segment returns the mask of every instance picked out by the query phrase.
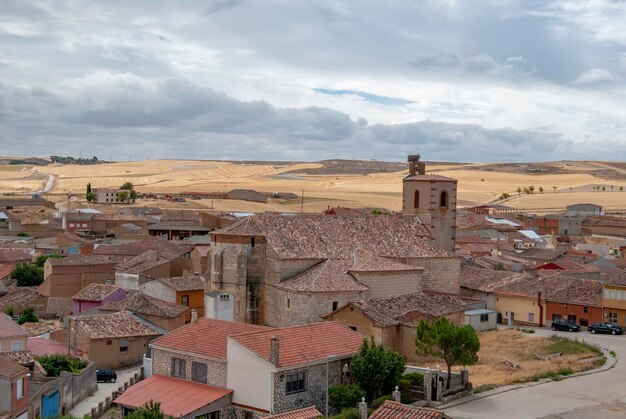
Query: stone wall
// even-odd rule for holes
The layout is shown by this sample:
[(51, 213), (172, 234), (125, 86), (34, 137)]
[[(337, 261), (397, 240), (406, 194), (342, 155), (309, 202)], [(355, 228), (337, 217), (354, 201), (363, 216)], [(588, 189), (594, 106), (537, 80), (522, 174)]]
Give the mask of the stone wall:
[(394, 271), (390, 272), (354, 272), (353, 274), (357, 280), (365, 285), (369, 288), (365, 293), (366, 299), (414, 293), (421, 290), (420, 274), (416, 271)]
[(172, 358), (179, 358), (185, 360), (186, 368), (185, 377), (180, 377), (191, 381), (192, 373), (192, 362), (199, 362), (207, 365), (207, 384), (209, 385), (226, 388), (227, 378), (227, 365), (226, 360), (220, 361), (178, 351), (159, 349), (152, 347), (152, 373), (160, 375), (171, 376)]
[(427, 290), (455, 294), (459, 295), (460, 289), (461, 258), (457, 257), (428, 257), (426, 258), (401, 258), (397, 259), (399, 262), (408, 263), (409, 265), (422, 267), (426, 269), (423, 273), (422, 278), (422, 290)]

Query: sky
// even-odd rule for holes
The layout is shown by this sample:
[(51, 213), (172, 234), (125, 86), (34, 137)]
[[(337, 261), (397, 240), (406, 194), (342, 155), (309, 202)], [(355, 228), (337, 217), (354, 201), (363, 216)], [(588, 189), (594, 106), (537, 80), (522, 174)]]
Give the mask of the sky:
[(626, 160), (626, 1), (471, 0), (359, 0), (341, 1), (313, 0), (45, 1), (1, 0), (0, 5), (0, 155), (45, 156), (66, 155), (118, 160), (161, 159), (165, 158), (312, 161), (337, 158), (350, 158), (401, 161), (419, 151), (424, 160), (463, 162), (577, 160)]

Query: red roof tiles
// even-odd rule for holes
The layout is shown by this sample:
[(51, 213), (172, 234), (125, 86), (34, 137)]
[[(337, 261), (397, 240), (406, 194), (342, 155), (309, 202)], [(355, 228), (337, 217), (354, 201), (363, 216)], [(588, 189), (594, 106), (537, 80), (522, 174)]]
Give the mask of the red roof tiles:
[(442, 410), (406, 405), (393, 401), (388, 400), (371, 414), (370, 419), (444, 419), (449, 418)]
[(167, 416), (177, 418), (188, 415), (232, 393), (232, 390), (214, 387), (181, 379), (159, 375), (154, 375), (128, 388), (124, 393), (113, 401), (117, 404), (131, 408), (139, 408), (151, 400), (160, 402), (161, 411)]
[(310, 419), (321, 418), (322, 416), (321, 412), (316, 409), (315, 406), (310, 406), (305, 408), (267, 416), (263, 419)]
[(190, 323), (173, 331), (172, 332), (153, 341), (151, 345), (156, 348), (170, 349), (174, 349), (220, 359), (226, 359), (226, 344), (228, 336), (244, 333), (257, 331), (274, 330), (268, 327), (213, 319), (205, 318), (201, 318), (196, 322)]
[(26, 337), (30, 334), (27, 332), (14, 321), (4, 313), (0, 313), (0, 338), (15, 337)]
[(327, 357), (332, 355), (339, 358), (352, 356), (358, 351), (363, 341), (363, 336), (340, 324), (330, 321), (326, 322), (243, 334), (228, 337), (232, 340), (256, 354), (267, 361), (269, 361), (271, 338), (275, 336), (279, 338), (279, 353), (278, 368), (291, 367), (306, 364), (323, 362)]
[(90, 301), (101, 301), (103, 300), (117, 290), (119, 287), (115, 285), (111, 284), (101, 284), (91, 283), (72, 297), (73, 300)]

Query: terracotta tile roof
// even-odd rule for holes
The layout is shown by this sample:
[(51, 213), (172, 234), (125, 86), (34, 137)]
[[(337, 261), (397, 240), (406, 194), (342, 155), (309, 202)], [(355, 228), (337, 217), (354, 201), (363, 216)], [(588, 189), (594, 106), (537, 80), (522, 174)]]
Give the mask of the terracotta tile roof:
[(310, 406), (305, 408), (267, 416), (265, 416), (264, 419), (311, 419), (320, 418), (323, 416), (321, 412), (316, 409), (315, 406)]
[(372, 252), (359, 247), (358, 249), (353, 252), (353, 263), (348, 270), (352, 272), (378, 272), (401, 271), (422, 271), (425, 269), (421, 267), (412, 266), (402, 263), (383, 257), (377, 256)]
[(32, 261), (32, 255), (25, 250), (13, 249), (0, 249), (0, 263), (11, 263), (23, 261)]
[(0, 264), (0, 280), (5, 278), (8, 277), (14, 268), (14, 266), (10, 265)]
[(145, 221), (145, 219), (141, 217), (131, 214), (94, 214), (92, 220), (95, 221), (126, 221), (130, 222), (141, 221)]
[(90, 254), (77, 254), (75, 255), (71, 255), (61, 258), (49, 258), (48, 260), (52, 266), (91, 265), (96, 265), (115, 264), (116, 262), (107, 257), (102, 255)]
[(465, 311), (468, 307), (463, 299), (456, 295), (431, 292), (418, 292), (398, 296), (377, 298), (366, 300), (354, 300), (334, 311), (321, 317), (326, 318), (348, 306), (352, 306), (361, 310), (367, 317), (371, 319), (376, 326), (383, 327), (395, 326), (401, 323), (406, 324), (414, 324), (417, 319), (421, 319), (425, 317), (431, 319), (446, 315)]
[(34, 367), (36, 362), (32, 352), (29, 350), (25, 350), (21, 351), (0, 352), (0, 358), (8, 360), (17, 363), (26, 368)]
[(2, 358), (0, 358), (0, 376), (8, 378), (12, 378), (12, 377), (27, 373), (28, 369), (22, 366), (18, 363)]
[(330, 321), (320, 323), (276, 329), (265, 331), (248, 333), (232, 336), (228, 338), (255, 353), (262, 358), (269, 362), (270, 344), (271, 338), (275, 336), (279, 338), (279, 368), (296, 366), (306, 364), (325, 362), (327, 357), (333, 355), (339, 358), (350, 357), (358, 351), (363, 341), (364, 337), (348, 328), (335, 322)]
[(430, 241), (430, 233), (414, 216), (383, 216), (375, 215), (353, 216), (297, 215), (290, 216), (278, 215), (254, 215), (246, 218), (224, 229), (215, 231), (212, 235), (228, 235), (261, 236), (265, 237), (268, 245), (282, 258), (288, 258), (351, 259), (354, 249), (366, 243), (370, 250), (379, 256), (390, 257), (444, 257), (452, 255)]
[(8, 316), (2, 312), (0, 315), (0, 338), (17, 337), (26, 337), (30, 334), (27, 332)]
[(408, 175), (403, 178), (403, 180), (416, 181), (429, 181), (433, 180), (438, 181), (442, 181), (459, 182), (455, 179), (448, 177), (440, 175), (432, 174), (417, 174), (415, 175)]
[(148, 250), (139, 255), (117, 265), (118, 270), (127, 273), (133, 273), (135, 274), (142, 273), (148, 270), (170, 262), (178, 256), (158, 251)]
[(500, 271), (492, 269), (487, 269), (472, 267), (462, 267), (460, 277), (460, 281), (461, 287), (486, 292), (492, 292), (496, 289), (508, 283), (530, 277), (528, 274), (516, 273), (508, 271)]
[(183, 291), (204, 290), (206, 282), (205, 278), (200, 275), (196, 276), (190, 275), (186, 276), (167, 278), (157, 278), (156, 280), (161, 282), (173, 289), (177, 291)]
[(38, 300), (44, 298), (42, 295), (37, 292), (37, 287), (18, 287), (14, 288), (9, 288), (9, 292), (4, 296), (0, 298), (0, 311), (4, 312), (9, 306), (15, 307), (25, 307), (34, 304)]
[(370, 419), (446, 419), (450, 418), (441, 410), (430, 408), (411, 406), (413, 405), (406, 405), (393, 401), (387, 400), (377, 409), (370, 415)]
[(551, 249), (530, 248), (518, 254), (518, 256), (522, 258), (526, 258), (537, 259), (547, 261), (553, 261), (557, 259), (562, 256), (566, 252), (563, 250)]
[(151, 345), (156, 348), (181, 350), (187, 352), (220, 359), (226, 359), (226, 344), (228, 336), (249, 332), (258, 331), (273, 330), (273, 328), (262, 326), (205, 318), (201, 318), (196, 322), (187, 324), (151, 342)]
[(299, 292), (338, 292), (361, 291), (365, 291), (369, 288), (356, 280), (353, 275), (348, 272), (348, 268), (352, 265), (352, 260), (344, 260), (331, 259), (322, 261), (303, 271), (277, 284), (277, 288)]
[(535, 267), (535, 269), (541, 269), (550, 265), (555, 265), (563, 270), (568, 271), (595, 271), (599, 270), (596, 267), (592, 266), (583, 265), (565, 257), (563, 257), (554, 261), (548, 262), (542, 265)]
[(190, 250), (189, 249), (158, 237), (152, 236), (146, 236), (143, 240), (130, 243), (118, 244), (112, 244), (100, 245), (95, 248), (93, 252), (95, 254), (133, 256), (137, 256), (149, 250), (157, 251), (163, 255), (167, 254), (178, 255), (185, 253)]
[[(67, 343), (63, 344), (40, 336), (34, 337), (28, 337), (28, 346), (29, 350), (33, 355), (38, 356), (59, 354), (63, 355), (67, 354), (68, 350)], [(82, 356), (82, 351), (77, 349), (77, 356)], [(74, 349), (72, 347), (72, 354)]]
[(78, 323), (80, 327), (90, 339), (108, 339), (113, 338), (136, 337), (160, 336), (161, 332), (151, 327), (145, 322), (140, 320), (127, 311), (115, 312), (117, 313), (99, 315), (74, 317), (74, 319), (78, 319)]
[(57, 237), (61, 236), (66, 238), (74, 242), (86, 244), (89, 244), (93, 242), (89, 240), (72, 233), (68, 232), (62, 232), (64, 233), (60, 233)]
[(90, 301), (101, 301), (103, 300), (117, 290), (119, 287), (115, 285), (111, 284), (100, 284), (92, 283), (76, 294), (72, 298), (73, 300)]
[(548, 301), (572, 304), (601, 307), (603, 294), (603, 282), (595, 280), (589, 279), (574, 278), (561, 275), (555, 275), (547, 277), (536, 277), (526, 278), (509, 283), (500, 287), (496, 290), (496, 294), (526, 296), (524, 297), (536, 298), (538, 292), (542, 292), (542, 298)]
[(187, 307), (172, 303), (144, 294), (136, 294), (121, 300), (107, 303), (99, 307), (98, 310), (103, 311), (122, 311), (126, 310), (138, 315), (146, 315), (167, 318), (176, 318), (187, 311)]
[(232, 393), (232, 390), (220, 388), (172, 377), (157, 375), (153, 375), (130, 387), (122, 394), (114, 400), (115, 404), (131, 408), (138, 408), (151, 400), (160, 402), (161, 411), (168, 417), (184, 417)]

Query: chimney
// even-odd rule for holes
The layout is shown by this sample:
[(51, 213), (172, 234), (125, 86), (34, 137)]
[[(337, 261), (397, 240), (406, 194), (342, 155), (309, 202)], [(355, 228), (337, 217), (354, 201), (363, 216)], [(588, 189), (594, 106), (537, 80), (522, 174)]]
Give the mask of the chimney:
[(277, 367), (279, 366), (279, 338), (276, 336), (272, 336), (270, 342), (270, 348), (269, 359), (272, 364)]
[(198, 314), (196, 309), (191, 309), (191, 323), (194, 323), (198, 321)]

